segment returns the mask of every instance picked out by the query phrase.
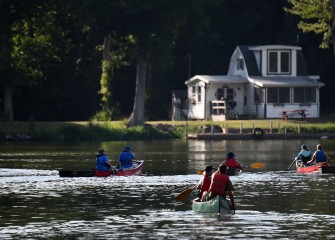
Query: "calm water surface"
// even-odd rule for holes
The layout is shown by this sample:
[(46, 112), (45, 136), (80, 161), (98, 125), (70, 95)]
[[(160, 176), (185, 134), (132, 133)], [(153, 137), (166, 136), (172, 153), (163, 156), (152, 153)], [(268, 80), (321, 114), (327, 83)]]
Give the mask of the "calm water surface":
[[(113, 163), (126, 142), (113, 142), (72, 144), (0, 143), (0, 239), (7, 239), (335, 239), (335, 174), (323, 175), (312, 174), (306, 175), (297, 174), (293, 166), (290, 171), (286, 171), (303, 142), (310, 145), (312, 149), (321, 141), (329, 155), (335, 160), (334, 140), (327, 139), (305, 140), (291, 140), (241, 141), (195, 141), (129, 142), (138, 158), (145, 160), (144, 170), (141, 176), (98, 178), (59, 178), (57, 169), (87, 169), (94, 168), (94, 154), (100, 146), (104, 147)], [(217, 167), (228, 151), (233, 151), (245, 166), (257, 162), (264, 163), (264, 168), (258, 169), (246, 168), (242, 175), (230, 177), (236, 189), (235, 196), (238, 210), (234, 216), (223, 216), (193, 213), (191, 209), (191, 201), (196, 192), (189, 198), (179, 203), (175, 203), (175, 196), (187, 188), (195, 185), (201, 177), (195, 173), (209, 163)]]

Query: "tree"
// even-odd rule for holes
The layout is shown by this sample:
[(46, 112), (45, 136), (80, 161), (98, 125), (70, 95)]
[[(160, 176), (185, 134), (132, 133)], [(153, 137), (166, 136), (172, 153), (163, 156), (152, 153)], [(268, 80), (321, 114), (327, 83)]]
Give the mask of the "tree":
[(322, 34), (323, 36), (322, 41), (320, 45), (321, 48), (328, 48), (332, 43), (334, 50), (334, 55), (335, 53), (335, 0), (289, 0), (291, 6), (284, 9), (291, 14), (298, 15), (302, 20), (298, 23), (298, 27), (304, 32), (313, 32), (316, 34)]
[(0, 3), (0, 30), (1, 34), (0, 41), (3, 50), (0, 53), (0, 68), (1, 82), (4, 87), (4, 114), (6, 119), (10, 121), (14, 121), (13, 100), (13, 93), (17, 87), (24, 85), (36, 85), (45, 78), (44, 73), (49, 62), (59, 62), (60, 60), (56, 42), (63, 42), (64, 33), (57, 22), (57, 15), (58, 15), (56, 2), (52, 0), (39, 2), (40, 1), (27, 1), (29, 0), (18, 1), (2, 0)]
[[(124, 2), (120, 9), (122, 9), (122, 21), (125, 25), (122, 26), (125, 35), (131, 35), (135, 37), (137, 50), (137, 64), (136, 83), (135, 98), (132, 112), (128, 120), (128, 126), (144, 125), (144, 118), (146, 91), (147, 82), (151, 81), (157, 65), (152, 53), (157, 44), (162, 44), (170, 50), (165, 54), (171, 54), (172, 47), (180, 32), (181, 27), (185, 25), (191, 12), (196, 15), (198, 12), (202, 12), (204, 8), (210, 1), (200, 0), (194, 1), (190, 0), (186, 1), (172, 0), (146, 1), (144, 0), (129, 0)], [(161, 55), (162, 59), (165, 57)]]

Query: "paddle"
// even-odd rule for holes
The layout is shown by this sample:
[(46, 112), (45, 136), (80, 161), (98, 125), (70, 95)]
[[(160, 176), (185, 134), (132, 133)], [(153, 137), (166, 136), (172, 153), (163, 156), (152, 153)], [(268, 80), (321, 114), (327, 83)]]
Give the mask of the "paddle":
[[(262, 163), (255, 163), (253, 164), (252, 164), (244, 166), (244, 168), (248, 168), (249, 167), (257, 169), (258, 168), (262, 168), (266, 165)], [(198, 174), (202, 175), (204, 171), (205, 170), (198, 170), (197, 173)]]
[(188, 197), (193, 191), (196, 187), (198, 185), (194, 186), (191, 188), (189, 188), (185, 190), (179, 194), (175, 197), (176, 201), (177, 202), (181, 201)]
[(286, 170), (287, 172), (289, 170), (296, 161), (296, 159), (293, 160), (293, 161)]

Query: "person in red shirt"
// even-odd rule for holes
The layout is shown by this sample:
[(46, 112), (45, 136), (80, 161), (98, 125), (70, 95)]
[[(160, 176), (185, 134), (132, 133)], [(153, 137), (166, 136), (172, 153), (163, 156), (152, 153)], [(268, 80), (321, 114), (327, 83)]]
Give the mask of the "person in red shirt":
[(235, 154), (232, 152), (228, 152), (227, 154), (227, 158), (220, 164), (225, 165), (226, 165), (228, 169), (231, 168), (237, 168), (242, 170), (243, 168), (242, 164), (238, 161), (235, 158)]
[(199, 196), (198, 194), (199, 199), (202, 199), (204, 191), (206, 193), (207, 193), (209, 189), (211, 182), (211, 178), (213, 170), (213, 167), (211, 165), (207, 165), (209, 166), (206, 166), (203, 173), (203, 177), (200, 179), (198, 184), (196, 188), (197, 189), (199, 190)]
[(213, 173), (210, 187), (208, 191), (208, 195), (204, 197), (203, 201), (207, 196), (206, 200), (210, 200), (214, 198), (218, 195), (221, 195), (222, 197), (226, 197), (227, 192), (231, 202), (231, 206), (235, 213), (236, 209), (233, 192), (234, 190), (233, 186), (230, 180), (228, 175), (226, 175), (226, 171), (227, 169), (226, 165), (220, 165), (217, 171)]

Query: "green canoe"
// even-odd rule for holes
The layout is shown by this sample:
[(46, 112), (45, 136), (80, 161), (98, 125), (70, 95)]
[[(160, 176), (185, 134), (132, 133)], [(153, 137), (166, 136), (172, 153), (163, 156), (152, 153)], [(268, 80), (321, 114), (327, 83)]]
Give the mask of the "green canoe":
[(234, 211), (231, 206), (231, 202), (225, 198), (221, 196), (216, 196), (215, 198), (209, 201), (204, 202), (200, 202), (196, 200), (198, 199), (193, 200), (192, 206), (192, 210), (195, 212), (204, 213), (210, 213), (229, 214), (234, 214)]

